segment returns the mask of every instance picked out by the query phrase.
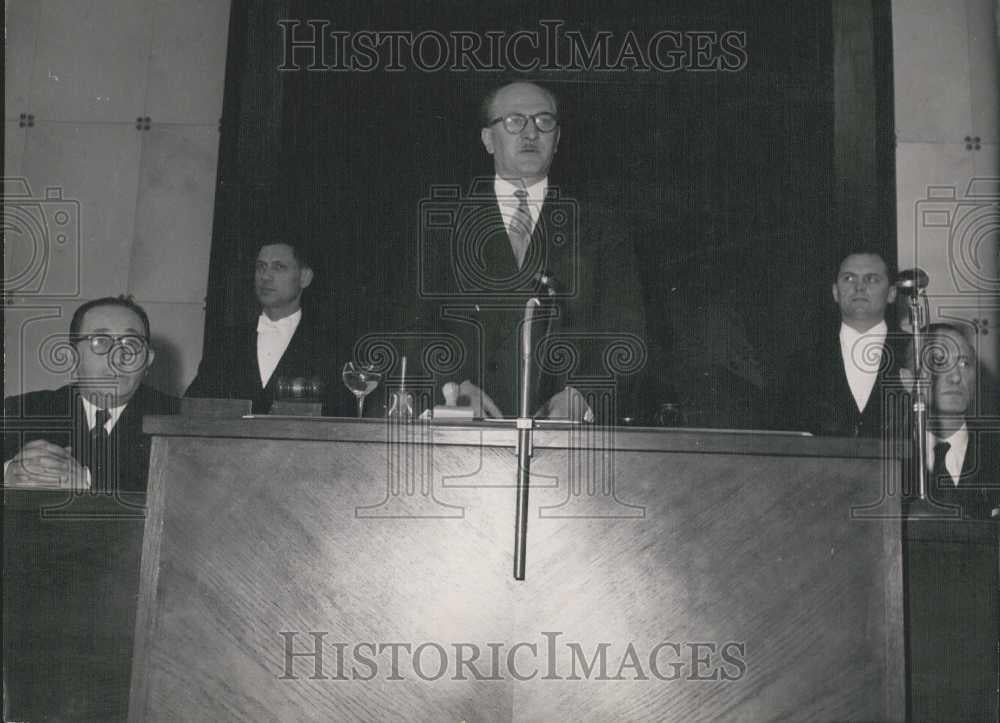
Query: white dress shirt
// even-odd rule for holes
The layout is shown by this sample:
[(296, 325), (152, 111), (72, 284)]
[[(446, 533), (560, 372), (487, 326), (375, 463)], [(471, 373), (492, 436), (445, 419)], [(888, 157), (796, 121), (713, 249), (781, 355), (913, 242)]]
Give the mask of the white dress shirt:
[(886, 323), (883, 321), (865, 332), (860, 332), (842, 322), (839, 336), (843, 364), (849, 386), (859, 411), (864, 411), (876, 381), (882, 355), (882, 351), (888, 331)]
[[(96, 421), (96, 415), (98, 407), (85, 397), (81, 396), (81, 400), (83, 405), (87, 423), (88, 430), (93, 431)], [(119, 406), (106, 409), (111, 414), (105, 425), (105, 430), (110, 434), (124, 410), (126, 405)]]
[[(514, 215), (519, 204), (519, 200), (515, 195), (515, 191), (520, 190), (523, 186), (514, 184), (496, 175), (494, 182), (494, 189), (505, 227), (509, 236)], [(547, 177), (531, 186), (523, 188), (528, 192), (527, 203), (532, 222), (532, 234), (537, 223), (547, 190)]]
[(300, 309), (292, 314), (274, 322), (262, 312), (258, 320), (257, 332), (257, 356), (262, 386), (266, 386), (287, 348), (301, 320), (302, 313)]
[(945, 438), (936, 437), (928, 430), (927, 435), (926, 463), (928, 471), (933, 471), (934, 461), (934, 446), (941, 442), (949, 443), (950, 447), (945, 457), (945, 466), (952, 479), (953, 484), (957, 487), (961, 475), (969, 440), (968, 425), (964, 424), (950, 436)]

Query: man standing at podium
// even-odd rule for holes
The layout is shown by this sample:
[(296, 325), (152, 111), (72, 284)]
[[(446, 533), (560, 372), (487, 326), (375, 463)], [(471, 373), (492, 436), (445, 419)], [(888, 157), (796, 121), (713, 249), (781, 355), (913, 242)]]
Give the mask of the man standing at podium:
[(85, 303), (76, 310), (70, 324), (70, 343), (77, 362), (74, 382), (57, 390), (39, 391), (5, 399), (3, 444), (5, 487), (73, 487), (107, 491), (145, 492), (150, 442), (141, 429), (143, 414), (176, 414), (177, 400), (141, 384), (155, 358), (146, 311), (128, 297), (106, 297)]
[(797, 382), (788, 383), (785, 401), (781, 409), (783, 427), (810, 431), (815, 434), (857, 437), (880, 437), (889, 422), (884, 412), (884, 391), (897, 377), (899, 362), (897, 351), (890, 340), (886, 319), (886, 307), (895, 301), (896, 292), (888, 266), (879, 254), (865, 251), (848, 254), (841, 262), (832, 287), (832, 296), (839, 309), (840, 322), (837, 330), (825, 335), (820, 344), (793, 356), (790, 371)]
[[(553, 316), (550, 324), (534, 324), (536, 351), (548, 329), (551, 341), (561, 338), (559, 349), (538, 354), (530, 412), (543, 417), (593, 420), (594, 415), (579, 390), (565, 383), (572, 371), (552, 362), (565, 351), (576, 371), (609, 375), (601, 366), (603, 335), (631, 333), (633, 339), (644, 339), (643, 309), (631, 243), (623, 220), (598, 203), (584, 203), (564, 186), (550, 182), (549, 171), (562, 136), (557, 98), (548, 90), (530, 82), (513, 82), (493, 90), (482, 102), (480, 140), (492, 160), (494, 176), (474, 180), (467, 195), (453, 205), (454, 226), (449, 229), (422, 228), (422, 268), (431, 275), (422, 279), (425, 297), (440, 297), (425, 308), (426, 321), (437, 327), (444, 317), (456, 320), (447, 327), (462, 336), (468, 363), (452, 381), (462, 381), (460, 393), (487, 417), (519, 415), (521, 325), (527, 300), (538, 294), (555, 302), (536, 313)], [(539, 279), (544, 275), (553, 280), (549, 288), (540, 288)]]
[[(335, 373), (348, 359), (346, 351), (336, 348), (330, 335), (315, 315), (302, 308), (303, 291), (313, 282), (313, 270), (301, 244), (282, 242), (261, 245), (255, 262), (254, 291), (262, 310), (254, 326), (240, 326), (225, 334), (221, 343), (206, 347), (196, 376), (185, 393), (185, 397), (244, 399), (252, 401), (253, 414), (267, 414), (275, 401), (278, 378), (319, 378), (327, 385), (323, 414), (351, 416), (349, 400)], [(330, 402), (334, 399), (345, 402), (337, 406)]]

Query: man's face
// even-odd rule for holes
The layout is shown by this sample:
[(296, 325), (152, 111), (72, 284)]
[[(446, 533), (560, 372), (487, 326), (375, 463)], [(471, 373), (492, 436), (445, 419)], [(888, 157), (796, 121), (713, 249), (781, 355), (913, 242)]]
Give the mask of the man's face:
[[(531, 119), (518, 134), (512, 134), (505, 130), (503, 122), (498, 122), (481, 130), (481, 139), (488, 153), (493, 156), (495, 173), (501, 177), (510, 181), (523, 180), (526, 185), (530, 185), (546, 177), (559, 141), (560, 130), (558, 126), (553, 132), (543, 133), (538, 130)], [(556, 108), (551, 99), (537, 86), (527, 83), (515, 83), (500, 89), (493, 103), (491, 118), (502, 118), (515, 112), (529, 117), (540, 112), (556, 113)]]
[(976, 381), (976, 360), (974, 351), (965, 339), (959, 333), (945, 329), (936, 331), (927, 341), (923, 356), (931, 381), (931, 412), (936, 415), (947, 416), (965, 415), (971, 408), (974, 397)]
[(832, 287), (833, 297), (839, 307), (842, 320), (846, 322), (854, 321), (875, 324), (884, 319), (886, 306), (895, 300), (896, 288), (889, 283), (888, 270), (885, 263), (879, 256), (872, 254), (853, 254), (844, 259), (839, 269), (836, 281)]
[[(98, 306), (87, 311), (83, 317), (79, 332), (81, 336), (108, 335), (116, 340), (108, 354), (95, 352), (89, 338), (75, 342), (75, 347), (80, 358), (76, 371), (77, 382), (85, 394), (97, 407), (108, 408), (125, 404), (137, 390), (148, 368), (152, 365), (155, 355), (146, 338), (146, 332), (140, 317), (130, 309), (118, 306)], [(143, 344), (134, 339), (118, 339), (124, 336), (141, 337)]]
[(299, 308), (302, 291), (312, 282), (312, 271), (300, 265), (296, 259), (291, 247), (285, 244), (264, 245), (259, 251), (255, 268), (255, 295), (265, 311), (275, 312), (275, 318), (279, 318), (295, 312)]

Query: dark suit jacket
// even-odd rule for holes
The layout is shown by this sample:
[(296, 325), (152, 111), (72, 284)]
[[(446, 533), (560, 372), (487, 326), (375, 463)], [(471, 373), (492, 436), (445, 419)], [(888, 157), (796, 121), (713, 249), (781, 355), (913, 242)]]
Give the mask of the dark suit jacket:
[[(56, 390), (38, 391), (4, 399), (3, 455), (4, 463), (14, 457), (24, 444), (37, 439), (44, 439), (60, 446), (72, 446), (74, 457), (88, 467), (87, 454), (89, 432), (79, 391), (74, 385), (67, 385)], [(129, 401), (110, 434), (109, 447), (110, 459), (113, 463), (118, 490), (129, 492), (145, 492), (148, 474), (150, 438), (142, 432), (142, 416), (149, 414), (177, 414), (178, 399), (141, 384)]]
[[(535, 227), (523, 267), (518, 269), (493, 187), (493, 177), (476, 179), (465, 197), (443, 202), (438, 210), (447, 223), (423, 225), (419, 253), (422, 328), (446, 330), (461, 339), (465, 363), (442, 379), (470, 379), (486, 391), (507, 417), (518, 415), (521, 330), (527, 300), (537, 292), (536, 275), (544, 271), (554, 275), (558, 289), (552, 305), (540, 310), (552, 319), (535, 325), (535, 373), (531, 413), (567, 383), (586, 387), (588, 379), (597, 387), (613, 385), (623, 368), (635, 372), (645, 358), (645, 328), (642, 299), (631, 241), (620, 218), (599, 206), (582, 202), (551, 181)], [(625, 364), (620, 356), (606, 355), (624, 337), (632, 347), (640, 347)], [(622, 416), (634, 403), (630, 389), (618, 391), (616, 416)]]
[(261, 384), (257, 352), (257, 336), (256, 325), (240, 327), (225, 334), (222, 342), (205, 349), (196, 377), (185, 392), (185, 397), (200, 397), (252, 400), (254, 414), (267, 414), (273, 406), (278, 377), (319, 377), (327, 382), (327, 397), (324, 401), (323, 414), (329, 416), (353, 416), (353, 398), (341, 382), (341, 369), (350, 358), (350, 349), (337, 348), (331, 334), (319, 324), (314, 315), (304, 310), (300, 322), (266, 387)]
[[(115, 484), (124, 497), (103, 494), (80, 496), (34, 490), (7, 490), (4, 496), (4, 691), (11, 720), (126, 720), (131, 659), (143, 530), (143, 500), (146, 492), (151, 440), (141, 429), (144, 414), (176, 414), (178, 399), (141, 385), (127, 404), (109, 436), (109, 487)], [(76, 459), (87, 466), (90, 436), (78, 387), (68, 385), (56, 390), (37, 391), (4, 400), (3, 459), (8, 462), (25, 444), (38, 438), (72, 448)], [(95, 492), (102, 482), (93, 475)]]
[(879, 370), (874, 387), (864, 409), (859, 411), (849, 386), (840, 347), (839, 324), (825, 335), (820, 344), (793, 355), (786, 375), (782, 406), (776, 412), (779, 417), (778, 425), (788, 429), (805, 430), (817, 435), (859, 437), (879, 437), (893, 429), (894, 401), (902, 391), (898, 372), (901, 360), (900, 352), (902, 340), (890, 330), (881, 352)]
[(969, 440), (957, 487), (950, 476), (943, 476), (939, 479), (933, 479), (928, 474), (928, 493), (932, 499), (946, 505), (956, 505), (960, 507), (964, 518), (986, 520), (991, 519), (991, 511), (1000, 507), (1000, 430), (970, 420), (966, 422), (969, 432)]

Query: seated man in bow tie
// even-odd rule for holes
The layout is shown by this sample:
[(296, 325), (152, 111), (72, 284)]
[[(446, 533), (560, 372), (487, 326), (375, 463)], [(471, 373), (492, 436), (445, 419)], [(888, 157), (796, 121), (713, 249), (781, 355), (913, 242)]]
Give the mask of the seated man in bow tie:
[(313, 281), (314, 273), (303, 246), (289, 242), (262, 244), (256, 259), (253, 289), (262, 309), (256, 323), (229, 330), (220, 343), (206, 347), (196, 376), (184, 396), (251, 400), (254, 414), (267, 414), (274, 403), (279, 378), (319, 378), (327, 385), (323, 414), (351, 416), (350, 400), (335, 374), (348, 358), (349, 350), (335, 348), (332, 338), (315, 314), (302, 308), (303, 293)]
[[(997, 516), (996, 510), (1000, 507), (1000, 430), (977, 419), (975, 404), (978, 366), (975, 349), (960, 327), (945, 323), (928, 325), (924, 341), (923, 360), (925, 375), (929, 380), (928, 407), (927, 455), (925, 460), (929, 497), (942, 504), (960, 506), (965, 518), (986, 519)], [(906, 368), (901, 370), (901, 377), (912, 384), (912, 350), (908, 350)]]
[(142, 432), (143, 414), (176, 414), (177, 400), (142, 383), (156, 356), (150, 344), (149, 321), (145, 311), (129, 297), (106, 297), (87, 302), (76, 310), (70, 324), (69, 340), (77, 362), (73, 382), (56, 390), (38, 391), (4, 399), (4, 486), (24, 488), (90, 488), (96, 491), (145, 492), (149, 454), (149, 440)]

